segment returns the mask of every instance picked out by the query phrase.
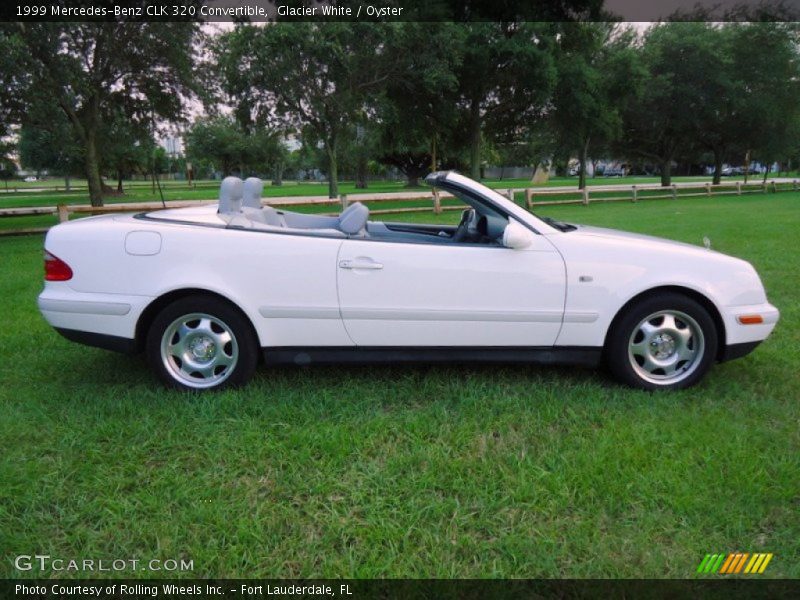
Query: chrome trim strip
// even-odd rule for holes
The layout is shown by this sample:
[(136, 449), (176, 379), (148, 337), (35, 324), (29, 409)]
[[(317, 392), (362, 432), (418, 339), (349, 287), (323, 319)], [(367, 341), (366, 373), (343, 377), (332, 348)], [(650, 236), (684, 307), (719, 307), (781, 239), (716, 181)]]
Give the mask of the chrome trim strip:
[(511, 311), (427, 309), (360, 308), (354, 308), (341, 308), (343, 319), (364, 320), (430, 321), (484, 321), (507, 322), (561, 322), (563, 314), (559, 311)]
[(564, 315), (564, 323), (592, 323), (598, 320), (599, 316), (599, 313), (590, 311), (567, 311)]
[[(472, 322), (479, 321), (502, 322), (548, 322), (557, 323), (562, 321), (561, 311), (487, 310), (411, 309), (351, 307), (340, 310), (335, 307), (261, 306), (258, 312), (266, 318), (313, 319), (388, 320), (399, 321), (459, 321)], [(570, 323), (593, 323), (599, 318), (599, 313), (574, 311), (563, 314), (563, 321)]]
[(259, 313), (266, 318), (310, 319), (340, 319), (339, 307), (322, 307), (274, 306), (263, 306), (259, 308)]
[(38, 298), (38, 305), (40, 310), (45, 311), (81, 314), (89, 314), (115, 316), (123, 316), (129, 314), (132, 305), (125, 303), (73, 300), (46, 298)]

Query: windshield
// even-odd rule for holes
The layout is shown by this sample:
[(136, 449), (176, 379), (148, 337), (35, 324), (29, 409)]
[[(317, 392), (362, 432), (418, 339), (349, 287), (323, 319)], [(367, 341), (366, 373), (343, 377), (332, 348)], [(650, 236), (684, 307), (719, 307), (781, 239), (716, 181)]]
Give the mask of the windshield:
[[(510, 200), (497, 191), (457, 173), (448, 172), (446, 181), (455, 183), (477, 192), (485, 197), (489, 198), (492, 202), (516, 217), (524, 219), (521, 215), (533, 215), (537, 219), (555, 230), (562, 232), (569, 232), (578, 229), (573, 225), (548, 217), (543, 217), (529, 210)], [(475, 204), (467, 198), (463, 198), (466, 203)]]

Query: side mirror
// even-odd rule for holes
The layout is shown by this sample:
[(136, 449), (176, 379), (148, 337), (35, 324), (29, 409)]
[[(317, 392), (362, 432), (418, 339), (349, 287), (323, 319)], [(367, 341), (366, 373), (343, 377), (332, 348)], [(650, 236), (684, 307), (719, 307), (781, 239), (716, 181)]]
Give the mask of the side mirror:
[(509, 219), (509, 222), (504, 231), (502, 240), (503, 246), (513, 249), (523, 249), (532, 245), (535, 242), (534, 233), (513, 219)]

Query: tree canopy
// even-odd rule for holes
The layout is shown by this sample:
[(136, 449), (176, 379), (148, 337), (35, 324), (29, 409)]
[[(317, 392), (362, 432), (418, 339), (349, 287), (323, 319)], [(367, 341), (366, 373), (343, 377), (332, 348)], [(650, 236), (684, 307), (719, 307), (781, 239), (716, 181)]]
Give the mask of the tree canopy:
[(103, 189), (100, 173), (101, 162), (99, 137), (103, 123), (114, 119), (117, 113), (136, 123), (151, 122), (156, 118), (178, 120), (182, 117), (185, 99), (193, 94), (193, 44), (197, 30), (197, 24), (164, 22), (58, 23), (19, 22), (14, 25), (15, 29), (4, 28), (5, 44), (23, 48), (24, 55), (14, 71), (25, 73), (26, 77), (19, 84), (21, 100), (27, 107), (47, 102), (56, 105), (63, 112), (81, 145), (85, 172), (92, 204), (102, 204)]

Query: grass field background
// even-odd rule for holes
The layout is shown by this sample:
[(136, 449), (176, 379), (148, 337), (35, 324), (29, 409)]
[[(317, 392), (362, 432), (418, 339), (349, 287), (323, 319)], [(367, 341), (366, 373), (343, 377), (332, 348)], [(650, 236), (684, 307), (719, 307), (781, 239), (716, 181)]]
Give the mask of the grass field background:
[[(42, 236), (0, 239), (5, 326), (0, 333), (4, 359), (0, 369), (0, 577), (39, 576), (13, 570), (13, 556), (38, 553), (65, 558), (192, 559), (197, 577), (691, 577), (706, 552), (774, 552), (775, 556), (763, 577), (800, 577), (800, 194), (778, 194), (547, 208), (539, 212), (565, 220), (626, 229), (698, 244), (706, 234), (716, 249), (750, 260), (760, 272), (771, 300), (783, 313), (774, 335), (747, 358), (716, 366), (700, 386), (674, 394), (651, 394), (622, 388), (599, 371), (555, 367), (495, 366), (260, 368), (253, 382), (241, 390), (197, 396), (161, 389), (141, 360), (79, 346), (63, 340), (42, 321), (34, 302), (42, 284)], [(162, 572), (122, 572), (133, 577), (163, 576)], [(432, 214), (416, 214), (401, 219), (433, 221)], [(435, 218), (457, 219), (457, 212)]]

